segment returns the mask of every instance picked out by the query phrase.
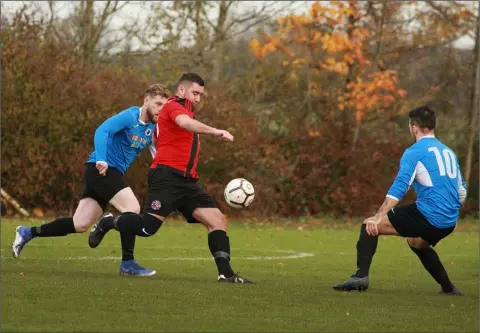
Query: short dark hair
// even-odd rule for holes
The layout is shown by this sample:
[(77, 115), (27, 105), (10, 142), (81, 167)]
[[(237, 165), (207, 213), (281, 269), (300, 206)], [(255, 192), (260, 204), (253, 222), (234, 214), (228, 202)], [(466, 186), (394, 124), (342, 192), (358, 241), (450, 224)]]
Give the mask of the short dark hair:
[(415, 108), (410, 111), (408, 115), (410, 119), (411, 124), (417, 126), (421, 128), (426, 128), (430, 130), (435, 129), (436, 123), (436, 119), (435, 112), (426, 105)]
[(184, 82), (196, 83), (201, 86), (205, 86), (204, 80), (198, 74), (191, 72), (186, 72), (188, 73), (183, 73), (177, 84), (177, 87)]

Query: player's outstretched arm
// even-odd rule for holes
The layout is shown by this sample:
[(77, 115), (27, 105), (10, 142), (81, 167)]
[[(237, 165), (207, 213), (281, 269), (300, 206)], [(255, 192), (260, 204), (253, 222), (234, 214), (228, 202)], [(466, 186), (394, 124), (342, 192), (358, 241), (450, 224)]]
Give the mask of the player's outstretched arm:
[(228, 131), (224, 130), (220, 130), (209, 126), (189, 117), (190, 116), (184, 115), (178, 115), (175, 119), (175, 123), (186, 130), (194, 133), (203, 134), (207, 134), (218, 137), (226, 141), (233, 141), (234, 139), (232, 135)]

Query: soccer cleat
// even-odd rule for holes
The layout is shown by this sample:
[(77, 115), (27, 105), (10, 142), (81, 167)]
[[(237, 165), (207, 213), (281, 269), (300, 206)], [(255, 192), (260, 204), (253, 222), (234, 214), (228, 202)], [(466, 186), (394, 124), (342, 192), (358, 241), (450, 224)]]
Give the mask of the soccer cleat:
[(365, 291), (368, 289), (369, 285), (369, 280), (368, 276), (362, 278), (354, 276), (350, 276), (352, 277), (348, 280), (342, 283), (333, 286), (333, 289), (337, 291), (353, 291), (351, 290)]
[(143, 268), (134, 260), (131, 260), (127, 261), (122, 261), (120, 265), (120, 269), (119, 274), (121, 275), (142, 276), (152, 276), (156, 274), (156, 271)]
[(218, 278), (218, 282), (233, 283), (254, 283), (254, 282), (246, 278), (242, 277), (240, 277), (236, 272), (233, 276), (229, 277), (228, 278), (223, 275), (219, 275)]
[(455, 286), (451, 292), (446, 292), (442, 290), (439, 293), (439, 294), (451, 296), (463, 296), (462, 292), (458, 289)]
[(23, 248), (30, 240), (34, 238), (31, 232), (30, 227), (20, 226), (19, 225), (16, 229), (15, 234), (15, 239), (12, 246), (12, 253), (14, 258), (19, 258), (21, 252)]
[(113, 214), (109, 213), (105, 213), (99, 221), (95, 224), (90, 232), (88, 242), (90, 247), (92, 248), (96, 248), (101, 242), (108, 231), (102, 226), (103, 224), (104, 219), (108, 217), (113, 217)]

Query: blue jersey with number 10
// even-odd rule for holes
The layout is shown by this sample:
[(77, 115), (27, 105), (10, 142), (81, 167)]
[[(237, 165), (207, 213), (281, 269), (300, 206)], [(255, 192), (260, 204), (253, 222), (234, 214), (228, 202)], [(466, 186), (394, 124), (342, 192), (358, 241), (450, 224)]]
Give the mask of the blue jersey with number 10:
[(466, 196), (465, 183), (462, 177), (457, 157), (453, 151), (433, 136), (424, 136), (405, 151), (401, 159), (399, 172), (386, 196), (397, 200), (401, 200), (412, 184), (417, 196), (416, 204), (419, 210), (433, 226), (440, 228), (447, 228), (456, 224), (459, 214), (459, 210)]

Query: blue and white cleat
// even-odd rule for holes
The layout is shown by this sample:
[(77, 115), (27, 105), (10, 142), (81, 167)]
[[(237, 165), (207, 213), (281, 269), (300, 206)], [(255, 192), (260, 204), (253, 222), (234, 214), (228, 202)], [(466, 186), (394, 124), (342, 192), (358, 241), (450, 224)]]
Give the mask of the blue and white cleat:
[(19, 225), (16, 229), (15, 234), (15, 239), (12, 246), (12, 253), (14, 258), (19, 258), (21, 252), (23, 248), (30, 240), (34, 238), (32, 234), (31, 235), (30, 227), (20, 226)]
[(131, 260), (127, 261), (122, 261), (120, 265), (120, 272), (119, 270), (120, 275), (142, 276), (152, 276), (156, 274), (156, 271), (143, 268), (134, 260)]

